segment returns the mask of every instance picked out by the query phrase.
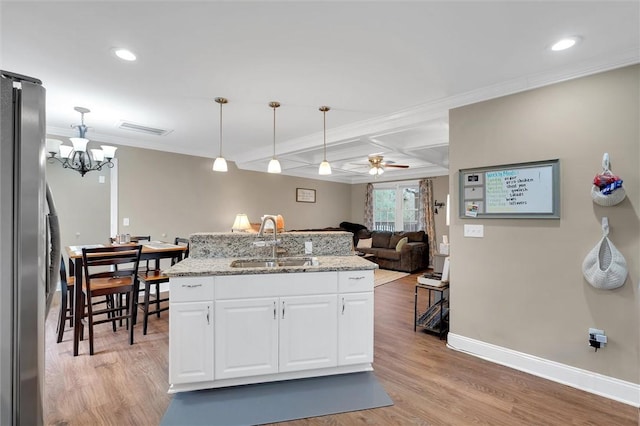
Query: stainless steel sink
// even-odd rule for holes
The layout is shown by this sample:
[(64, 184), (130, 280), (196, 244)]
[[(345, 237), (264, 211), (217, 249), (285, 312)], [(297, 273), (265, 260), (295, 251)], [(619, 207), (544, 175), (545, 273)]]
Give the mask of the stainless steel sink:
[(241, 268), (269, 268), (297, 266), (310, 266), (318, 264), (317, 258), (311, 257), (307, 257), (303, 258), (284, 258), (275, 260), (271, 259), (241, 259), (232, 261), (230, 267)]

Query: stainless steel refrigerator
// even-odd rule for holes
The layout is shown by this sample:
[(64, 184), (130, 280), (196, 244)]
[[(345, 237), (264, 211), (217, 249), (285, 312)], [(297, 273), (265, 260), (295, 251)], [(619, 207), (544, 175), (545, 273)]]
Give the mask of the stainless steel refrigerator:
[(38, 79), (0, 70), (0, 425), (41, 425), (43, 421), (45, 320), (55, 288), (60, 260), (59, 234), (52, 197), (48, 197), (45, 176), (45, 89)]

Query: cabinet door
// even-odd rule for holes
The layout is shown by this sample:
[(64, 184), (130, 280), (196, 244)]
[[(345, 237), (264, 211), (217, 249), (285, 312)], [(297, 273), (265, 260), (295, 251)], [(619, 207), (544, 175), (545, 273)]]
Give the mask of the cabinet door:
[(171, 303), (170, 309), (169, 380), (171, 384), (187, 383), (205, 381), (210, 381), (214, 379), (214, 339), (213, 316), (213, 302), (185, 302), (181, 303)]
[(339, 295), (340, 310), (339, 321), (338, 365), (346, 365), (373, 362), (373, 332), (374, 328), (373, 319), (374, 310), (373, 307), (373, 292), (367, 292), (365, 293), (348, 293)]
[(323, 295), (288, 297), (280, 298), (280, 365), (279, 372), (286, 372), (318, 368), (337, 366), (337, 297), (334, 293), (330, 295)]
[(216, 325), (215, 340), (216, 347), (215, 354), (215, 365), (216, 379), (221, 379), (277, 373), (278, 369), (278, 329), (277, 298), (260, 298), (256, 299), (236, 299), (215, 301), (215, 321)]

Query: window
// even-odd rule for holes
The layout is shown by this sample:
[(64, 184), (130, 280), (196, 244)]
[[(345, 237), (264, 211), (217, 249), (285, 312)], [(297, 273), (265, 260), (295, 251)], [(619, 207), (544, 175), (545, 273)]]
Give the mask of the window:
[(420, 204), (419, 190), (417, 182), (400, 182), (402, 183), (380, 184), (375, 185), (373, 192), (373, 229), (387, 231), (416, 231), (421, 227), (418, 221)]

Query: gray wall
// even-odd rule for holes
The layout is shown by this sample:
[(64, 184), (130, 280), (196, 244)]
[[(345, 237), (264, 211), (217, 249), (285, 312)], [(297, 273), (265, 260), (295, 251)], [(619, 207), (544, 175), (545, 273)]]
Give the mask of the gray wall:
[[(78, 172), (63, 168), (57, 161), (53, 163), (47, 163), (46, 172), (46, 178), (51, 190), (58, 213), (61, 230), (61, 241), (63, 248), (70, 245), (108, 243), (110, 224), (109, 200), (110, 194), (110, 170), (106, 169), (99, 172), (90, 172), (82, 178)], [(99, 183), (99, 176), (104, 176), (105, 183)], [(63, 252), (65, 259), (67, 254)]]
[[(229, 161), (229, 173), (218, 173), (211, 171), (213, 159), (121, 146), (116, 153), (118, 161), (118, 232), (134, 235), (150, 235), (154, 239), (171, 241), (176, 236), (186, 236), (195, 232), (230, 231), (236, 214), (247, 213), (251, 222), (258, 222), (263, 214), (283, 214), (287, 230), (297, 229), (335, 227), (341, 222), (351, 218), (351, 185), (239, 170)], [(48, 165), (48, 179), (58, 206), (63, 236), (63, 245), (107, 242), (110, 235), (109, 208), (109, 170), (90, 172), (84, 177), (55, 163)], [(297, 187), (316, 189), (316, 203), (301, 203), (294, 201)], [(106, 184), (98, 184), (98, 175), (105, 175)], [(123, 218), (129, 218), (129, 227), (123, 226)]]
[[(640, 208), (639, 168), (640, 66), (632, 66), (452, 110), (450, 114), (450, 193), (456, 200), (452, 205), (457, 212), (458, 169), (559, 158), (561, 170), (561, 220), (503, 219), (464, 219), (453, 217), (451, 228), (451, 331), (456, 334), (634, 383), (639, 383), (639, 335), (638, 282), (640, 262), (638, 212)], [(625, 257), (629, 268), (629, 276), (623, 287), (610, 291), (593, 289), (583, 278), (581, 267), (584, 257), (602, 236), (600, 221), (603, 216), (609, 216), (611, 240)], [(610, 153), (612, 170), (624, 179), (627, 198), (615, 207), (601, 207), (591, 202), (590, 191), (592, 179), (601, 169), (603, 152)], [(597, 352), (588, 347), (588, 327), (604, 328), (609, 340), (607, 347)], [(463, 238), (464, 223), (483, 223), (485, 238)]]
[[(229, 162), (229, 171), (224, 173), (212, 172), (213, 159), (122, 146), (118, 151), (119, 167), (119, 229), (121, 233), (150, 235), (155, 239), (172, 239), (176, 236), (186, 236), (195, 232), (209, 232), (230, 231), (237, 213), (246, 213), (251, 222), (260, 222), (260, 217), (265, 214), (280, 214), (284, 217), (286, 230), (335, 226), (350, 217), (350, 185), (249, 171), (238, 170), (233, 163)], [(296, 203), (295, 193), (298, 187), (316, 189), (316, 203)], [(130, 227), (122, 227), (124, 217), (130, 219)]]

